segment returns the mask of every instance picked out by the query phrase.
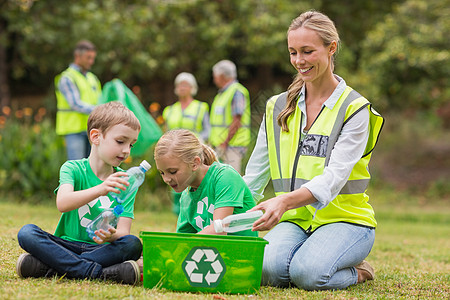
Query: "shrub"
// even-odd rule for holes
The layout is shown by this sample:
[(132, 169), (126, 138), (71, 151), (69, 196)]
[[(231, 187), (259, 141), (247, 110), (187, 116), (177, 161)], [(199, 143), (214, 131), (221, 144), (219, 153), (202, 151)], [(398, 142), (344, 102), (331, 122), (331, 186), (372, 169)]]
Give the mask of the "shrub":
[(53, 192), (58, 185), (59, 169), (61, 165), (65, 160), (65, 154), (63, 140), (61, 137), (56, 135), (52, 120), (42, 118), (46, 111), (38, 111), (34, 118), (31, 109), (17, 110), (12, 117), (8, 118), (3, 116), (0, 131), (0, 151), (2, 155), (0, 158), (0, 191), (5, 194), (13, 193), (18, 198), (32, 202), (40, 202), (44, 199), (54, 199)]

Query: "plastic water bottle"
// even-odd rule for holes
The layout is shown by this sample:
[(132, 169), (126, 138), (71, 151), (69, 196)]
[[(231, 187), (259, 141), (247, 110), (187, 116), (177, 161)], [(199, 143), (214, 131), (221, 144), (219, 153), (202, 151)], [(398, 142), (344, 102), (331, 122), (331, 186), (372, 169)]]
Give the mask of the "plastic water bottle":
[(119, 203), (125, 202), (139, 187), (143, 182), (145, 178), (145, 174), (151, 167), (149, 163), (144, 159), (139, 166), (133, 167), (127, 170), (126, 172), (128, 175), (128, 180), (129, 184), (126, 188), (126, 190), (119, 190), (120, 192), (119, 194), (111, 192), (108, 194)]
[(253, 223), (260, 218), (263, 214), (263, 210), (258, 210), (254, 211), (245, 213), (230, 215), (221, 220), (214, 220), (214, 228), (217, 233), (225, 232), (232, 233), (251, 229), (253, 227)]
[(151, 166), (146, 160), (141, 162), (140, 166), (130, 168), (125, 172), (129, 175), (127, 179), (129, 183), (125, 190), (120, 190), (119, 195), (110, 191), (109, 195), (116, 200), (119, 204), (113, 208), (106, 209), (93, 220), (87, 224), (86, 229), (88, 234), (92, 239), (95, 235), (95, 230), (102, 229), (106, 231), (111, 227), (116, 228), (118, 220), (124, 209), (121, 203), (125, 202), (139, 187), (143, 182), (145, 178), (145, 173), (149, 170)]
[(120, 216), (124, 209), (122, 205), (118, 205), (114, 207), (114, 209), (110, 208), (106, 209), (87, 225), (86, 230), (88, 234), (91, 239), (96, 236), (94, 231), (101, 229), (108, 231), (109, 228), (116, 228), (118, 220)]

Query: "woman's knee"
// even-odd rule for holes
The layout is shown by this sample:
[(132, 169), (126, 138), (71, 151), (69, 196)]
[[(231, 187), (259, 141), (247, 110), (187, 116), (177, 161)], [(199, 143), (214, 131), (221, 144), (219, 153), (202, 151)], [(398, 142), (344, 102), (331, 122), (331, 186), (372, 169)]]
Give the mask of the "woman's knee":
[(299, 288), (307, 290), (320, 290), (324, 288), (332, 276), (329, 272), (329, 268), (323, 268), (316, 264), (303, 263), (301, 264), (292, 262), (290, 266), (289, 272), (292, 283)]

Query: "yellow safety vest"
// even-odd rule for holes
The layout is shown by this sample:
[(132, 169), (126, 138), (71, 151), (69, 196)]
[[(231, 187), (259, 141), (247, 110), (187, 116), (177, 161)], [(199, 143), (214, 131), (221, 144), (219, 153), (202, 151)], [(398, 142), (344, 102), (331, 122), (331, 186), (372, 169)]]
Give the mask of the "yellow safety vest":
[(295, 111), (288, 119), (289, 132), (282, 131), (276, 119), (285, 106), (287, 92), (270, 98), (266, 107), (266, 128), (271, 176), (276, 196), (299, 189), (306, 182), (323, 173), (324, 168), (328, 165), (332, 151), (343, 126), (354, 114), (363, 109), (368, 109), (370, 113), (369, 130), (369, 137), (364, 154), (356, 164), (353, 169), (348, 180), (337, 197), (330, 202), (326, 207), (317, 211), (310, 205), (285, 212), (280, 221), (289, 221), (297, 224), (306, 230), (313, 230), (322, 225), (337, 222), (347, 222), (372, 227), (376, 226), (373, 209), (368, 202), (369, 198), (365, 192), (369, 183), (370, 177), (368, 166), (372, 152), (378, 139), (384, 120), (373, 108), (367, 100), (351, 88), (347, 87), (335, 105), (331, 110), (324, 106), (306, 135), (301, 142), (301, 132), (302, 114), (297, 105)]
[(209, 140), (212, 146), (216, 147), (223, 143), (226, 139), (228, 137), (229, 129), (233, 119), (231, 102), (236, 91), (238, 90), (245, 96), (245, 107), (243, 115), (241, 117), (241, 126), (233, 137), (229, 142), (229, 146), (246, 146), (250, 143), (251, 135), (250, 126), (251, 126), (250, 103), (249, 92), (244, 86), (237, 82), (230, 85), (225, 91), (215, 96), (211, 109), (210, 117), (211, 131)]
[(87, 104), (96, 105), (101, 94), (101, 84), (97, 77), (92, 72), (87, 72), (85, 77), (82, 73), (70, 67), (63, 72), (55, 77), (55, 90), (57, 101), (56, 128), (56, 133), (59, 135), (64, 135), (83, 132), (87, 130), (87, 125), (88, 115), (72, 110), (69, 105), (64, 95), (60, 91), (58, 87), (59, 86), (59, 82), (62, 76), (68, 77), (77, 87), (80, 94), (80, 99)]
[(203, 120), (205, 116), (209, 109), (208, 103), (197, 100), (193, 100), (184, 110), (182, 110), (180, 101), (174, 104), (165, 108), (163, 112), (163, 117), (166, 123), (169, 130), (174, 129), (180, 128), (187, 129), (193, 132), (198, 136), (203, 130)]

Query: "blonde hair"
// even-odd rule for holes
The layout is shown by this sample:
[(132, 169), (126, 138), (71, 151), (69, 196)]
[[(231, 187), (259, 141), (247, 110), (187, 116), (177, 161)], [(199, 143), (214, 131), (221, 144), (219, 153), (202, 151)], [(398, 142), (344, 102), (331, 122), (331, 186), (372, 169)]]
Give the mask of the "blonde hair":
[(100, 130), (103, 135), (106, 135), (107, 131), (112, 127), (116, 125), (121, 124), (125, 125), (135, 130), (140, 131), (141, 126), (139, 121), (132, 111), (127, 108), (119, 102), (113, 101), (95, 107), (89, 116), (88, 121), (87, 127), (88, 137), (91, 129), (96, 129)]
[[(334, 40), (339, 47), (339, 35), (333, 21), (327, 16), (319, 12), (312, 10), (305, 12), (293, 20), (287, 31), (288, 34), (293, 31), (302, 27), (315, 31), (323, 41), (323, 46), (328, 47)], [(282, 127), (283, 131), (289, 132), (287, 121), (290, 115), (295, 111), (297, 103), (295, 103), (304, 83), (300, 75), (298, 72), (293, 81), (288, 88), (288, 94), (285, 108), (280, 113), (277, 117), (278, 124)], [(332, 66), (332, 70), (334, 69), (333, 56), (331, 62)]]
[(191, 164), (197, 155), (205, 165), (211, 165), (218, 160), (214, 151), (212, 148), (200, 142), (198, 138), (190, 131), (185, 129), (175, 129), (167, 132), (160, 138), (155, 147), (154, 154), (155, 161), (164, 155), (171, 154), (181, 159), (184, 163)]

